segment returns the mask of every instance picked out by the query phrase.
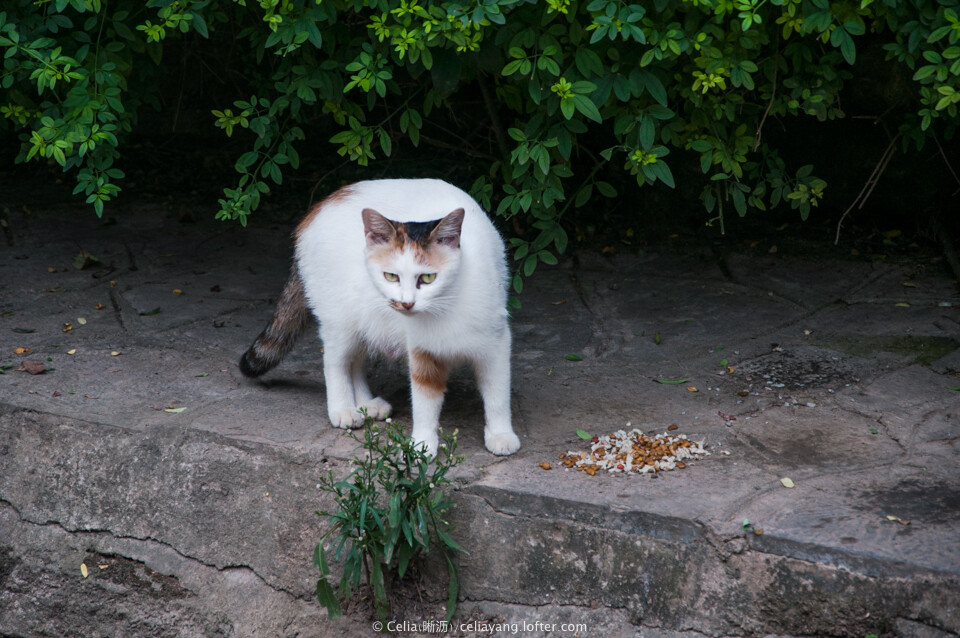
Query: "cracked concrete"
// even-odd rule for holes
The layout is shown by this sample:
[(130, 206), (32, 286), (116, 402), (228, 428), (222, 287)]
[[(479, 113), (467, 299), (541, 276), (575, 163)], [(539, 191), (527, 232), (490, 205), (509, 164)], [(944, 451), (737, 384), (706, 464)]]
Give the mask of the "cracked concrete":
[[(476, 636), (483, 621), (531, 627), (524, 635), (603, 635), (660, 638), (772, 635), (960, 636), (960, 391), (960, 294), (935, 268), (744, 253), (710, 261), (674, 256), (577, 256), (528, 280), (514, 321), (513, 402), (522, 451), (508, 459), (489, 456), (482, 443), (482, 404), (466, 371), (452, 375), (442, 421), (460, 428), (465, 463), (456, 471), (456, 537), (471, 553), (460, 558), (462, 583), (457, 635)], [(368, 609), (355, 604), (343, 620), (331, 621), (313, 599), (312, 549), (324, 529), (314, 511), (329, 506), (315, 484), (328, 471), (345, 475), (357, 445), (326, 424), (320, 342), (310, 336), (262, 383), (241, 379), (235, 362), (266, 321), (286, 278), (290, 227), (253, 222), (250, 228), (176, 224), (158, 207), (120, 213), (114, 226), (68, 209), (9, 217), (14, 244), (0, 252), (0, 364), (15, 363), (0, 376), (0, 636), (350, 636), (372, 634)], [(624, 427), (662, 433), (671, 424), (712, 453), (684, 469), (654, 476), (588, 475), (562, 468), (558, 455), (586, 448), (576, 429), (602, 434)], [(398, 362), (378, 361), (370, 383), (396, 407), (396, 420), (409, 423), (406, 371)], [(408, 614), (443, 615), (445, 568), (428, 560)], [(36, 377), (15, 370), (21, 359), (45, 364), (50, 370)], [(585, 623), (587, 631), (544, 630), (535, 623)], [(100, 261), (78, 271), (70, 264), (82, 248)]]

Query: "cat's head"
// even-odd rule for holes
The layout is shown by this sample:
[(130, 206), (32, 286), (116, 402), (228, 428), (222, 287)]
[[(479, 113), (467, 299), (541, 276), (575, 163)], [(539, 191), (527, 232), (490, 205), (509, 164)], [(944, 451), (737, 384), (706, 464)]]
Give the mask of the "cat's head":
[(366, 244), (366, 263), (371, 280), (391, 307), (401, 313), (411, 315), (421, 312), (442, 311), (442, 299), (448, 298), (445, 294), (455, 282), (460, 262), (460, 234), (465, 212), (463, 208), (456, 209), (441, 219), (427, 222), (401, 222), (391, 221), (373, 209), (366, 208), (362, 212)]

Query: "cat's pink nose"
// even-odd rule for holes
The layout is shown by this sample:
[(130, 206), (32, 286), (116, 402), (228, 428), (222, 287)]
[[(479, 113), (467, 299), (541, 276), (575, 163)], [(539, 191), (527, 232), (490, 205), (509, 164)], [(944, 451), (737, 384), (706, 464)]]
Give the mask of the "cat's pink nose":
[(413, 308), (415, 302), (401, 302), (401, 305), (404, 309), (409, 310)]

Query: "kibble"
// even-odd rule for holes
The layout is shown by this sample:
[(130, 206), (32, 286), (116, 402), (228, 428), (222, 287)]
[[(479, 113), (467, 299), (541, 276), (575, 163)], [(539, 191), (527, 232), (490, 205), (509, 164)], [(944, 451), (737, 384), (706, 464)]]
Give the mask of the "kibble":
[(700, 459), (709, 454), (704, 448), (704, 442), (692, 442), (683, 434), (676, 435), (665, 433), (648, 436), (638, 429), (634, 429), (629, 432), (621, 430), (608, 435), (593, 437), (590, 452), (569, 452), (559, 457), (562, 464), (567, 468), (586, 472), (591, 477), (601, 470), (613, 473), (653, 473), (678, 469), (684, 469), (688, 466), (684, 461)]

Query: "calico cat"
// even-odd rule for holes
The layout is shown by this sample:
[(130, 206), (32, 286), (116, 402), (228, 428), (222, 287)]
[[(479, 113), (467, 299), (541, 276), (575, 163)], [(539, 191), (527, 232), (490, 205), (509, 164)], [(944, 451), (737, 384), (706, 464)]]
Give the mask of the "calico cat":
[(340, 189), (312, 209), (295, 229), (295, 261), (273, 318), (240, 360), (240, 370), (248, 377), (260, 376), (277, 365), (309, 323), (310, 310), (316, 316), (324, 349), (323, 365), (329, 418), (334, 427), (350, 428), (362, 425), (361, 407), (373, 418), (384, 419), (391, 413), (391, 405), (372, 394), (363, 372), (366, 356), (375, 352), (408, 357), (411, 386), (414, 442), (422, 443), (431, 455), (437, 454), (439, 419), (449, 368), (460, 363), (472, 363), (484, 404), (486, 448), (497, 456), (517, 452), (521, 444), (511, 425), (510, 386), (511, 335), (507, 316), (507, 270), (503, 240), (480, 206), (461, 189), (439, 180), (425, 179), (367, 180)]

